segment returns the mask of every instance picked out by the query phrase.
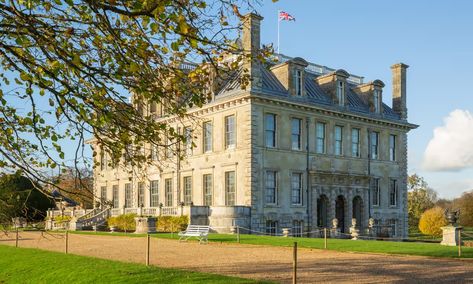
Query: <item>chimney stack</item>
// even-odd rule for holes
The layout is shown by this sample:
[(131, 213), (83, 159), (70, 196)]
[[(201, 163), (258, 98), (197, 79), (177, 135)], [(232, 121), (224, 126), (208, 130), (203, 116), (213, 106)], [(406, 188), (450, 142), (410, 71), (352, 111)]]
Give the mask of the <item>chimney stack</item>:
[(246, 62), (247, 67), (249, 71), (250, 79), (251, 80), (249, 86), (251, 90), (258, 89), (262, 87), (262, 80), (261, 76), (260, 63), (258, 62), (257, 55), (260, 48), (260, 40), (261, 36), (260, 27), (261, 20), (263, 20), (263, 17), (254, 13), (250, 13), (243, 16), (242, 21), (242, 46), (244, 54), (251, 55), (251, 59)]
[(391, 66), (392, 72), (392, 101), (393, 99), (392, 106), (393, 110), (400, 115), (401, 120), (407, 120), (407, 115), (406, 92), (406, 71), (409, 66), (402, 63), (398, 63)]

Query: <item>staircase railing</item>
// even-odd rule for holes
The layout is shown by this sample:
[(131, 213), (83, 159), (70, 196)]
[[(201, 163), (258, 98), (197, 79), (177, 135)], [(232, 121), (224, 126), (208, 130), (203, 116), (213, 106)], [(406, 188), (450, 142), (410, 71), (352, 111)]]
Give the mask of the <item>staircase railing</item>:
[(77, 224), (81, 227), (97, 226), (105, 223), (107, 219), (110, 215), (110, 207), (109, 209), (108, 207), (103, 210), (99, 212), (94, 215), (87, 218), (82, 218), (82, 217), (77, 220)]

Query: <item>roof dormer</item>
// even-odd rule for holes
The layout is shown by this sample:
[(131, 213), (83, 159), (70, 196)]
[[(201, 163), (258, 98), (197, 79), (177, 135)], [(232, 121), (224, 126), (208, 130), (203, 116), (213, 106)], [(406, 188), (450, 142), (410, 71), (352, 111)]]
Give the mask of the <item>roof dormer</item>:
[(359, 85), (353, 89), (363, 100), (369, 107), (370, 111), (374, 113), (379, 113), (378, 114), (383, 112), (382, 105), (382, 90), (385, 85), (381, 80), (374, 80), (374, 81), (366, 83), (362, 85)]
[(349, 73), (342, 69), (340, 69), (335, 71), (328, 74), (319, 76), (320, 77), (315, 78), (315, 81), (326, 93), (330, 95), (334, 104), (341, 106), (345, 106), (347, 99), (347, 78), (350, 76)]
[(305, 74), (304, 70), (308, 65), (307, 61), (299, 57), (297, 57), (290, 60), (280, 64), (274, 66), (270, 68), (271, 71), (288, 92), (292, 96), (298, 97), (302, 97), (306, 95), (305, 85), (304, 82), (305, 78)]

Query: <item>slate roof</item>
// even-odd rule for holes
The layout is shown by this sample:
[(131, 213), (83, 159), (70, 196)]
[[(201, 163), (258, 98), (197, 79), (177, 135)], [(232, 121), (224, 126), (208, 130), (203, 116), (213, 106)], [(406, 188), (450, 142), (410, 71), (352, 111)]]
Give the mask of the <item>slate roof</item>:
[[(305, 103), (309, 105), (320, 106), (336, 109), (340, 108), (338, 105), (334, 104), (329, 94), (325, 93), (313, 80), (318, 76), (306, 71), (305, 72), (305, 87), (307, 96), (302, 98), (290, 96), (288, 92), (271, 71), (265, 68), (262, 68), (262, 92), (266, 95), (274, 96), (301, 103)], [(352, 90), (356, 85), (352, 84), (348, 84), (347, 101), (348, 103), (346, 107), (343, 111), (346, 111), (369, 116), (380, 116), (370, 112), (369, 107), (362, 99), (359, 95)], [(217, 95), (217, 96), (222, 97), (228, 95), (230, 91), (235, 90), (240, 88), (240, 83), (237, 78), (241, 73), (241, 71), (235, 73), (223, 87)], [(391, 120), (400, 120), (400, 116), (396, 113), (387, 105), (383, 103), (383, 118)]]

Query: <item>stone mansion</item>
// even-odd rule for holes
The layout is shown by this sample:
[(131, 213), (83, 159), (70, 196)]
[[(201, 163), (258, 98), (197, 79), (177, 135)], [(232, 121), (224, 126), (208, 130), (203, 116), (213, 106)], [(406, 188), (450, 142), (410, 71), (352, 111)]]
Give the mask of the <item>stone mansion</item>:
[[(235, 225), (271, 234), (280, 234), (282, 228), (291, 228), (294, 233), (312, 231), (318, 228), (331, 227), (333, 218), (337, 218), (341, 232), (347, 233), (353, 217), (361, 228), (367, 228), (369, 218), (373, 218), (378, 226), (392, 226), (391, 237), (407, 238), (407, 133), (418, 126), (407, 122), (406, 89), (406, 75), (407, 65), (400, 63), (392, 65), (392, 106), (383, 103), (384, 82), (377, 80), (364, 83), (363, 77), (308, 62), (301, 58), (278, 55), (279, 62), (268, 67), (256, 62), (248, 63), (251, 81), (245, 89), (241, 88), (237, 79), (231, 79), (220, 89), (216, 91), (211, 101), (200, 108), (192, 108), (188, 112), (198, 119), (198, 127), (193, 127), (192, 138), (196, 147), (188, 150), (184, 160), (176, 164), (176, 160), (160, 161), (161, 167), (147, 166), (145, 178), (120, 168), (107, 167), (103, 154), (101, 159), (102, 165), (95, 168), (95, 196), (113, 203), (112, 215), (132, 212), (147, 215), (166, 215), (189, 214), (191, 222), (210, 224), (218, 231)], [(241, 41), (242, 48), (255, 52), (260, 48), (260, 26), (262, 16), (249, 14), (244, 17)], [(158, 106), (147, 106), (147, 112), (165, 120), (169, 118), (160, 115)]]

